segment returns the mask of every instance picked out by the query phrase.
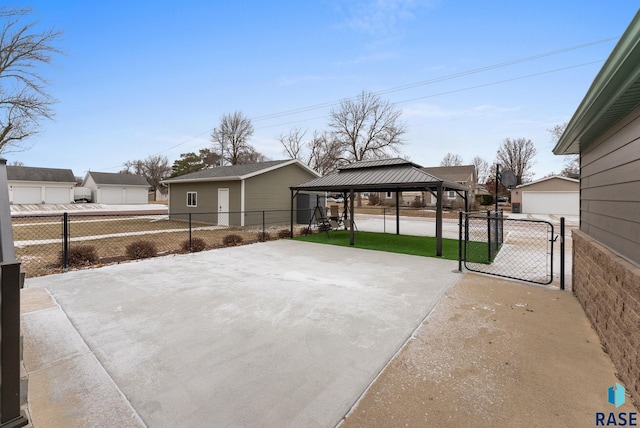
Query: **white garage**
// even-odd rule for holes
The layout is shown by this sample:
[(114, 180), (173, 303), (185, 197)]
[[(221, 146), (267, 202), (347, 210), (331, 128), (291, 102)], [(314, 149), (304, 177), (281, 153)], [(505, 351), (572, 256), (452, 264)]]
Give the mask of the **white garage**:
[(76, 183), (75, 177), (70, 169), (60, 169), (13, 166), (7, 166), (7, 175), (9, 190), (9, 199), (11, 204), (67, 204), (73, 202), (73, 189)]
[(92, 189), (92, 199), (95, 203), (114, 205), (145, 204), (148, 202), (148, 193), (149, 185), (144, 177), (132, 174), (92, 172), (88, 172), (83, 181), (82, 186), (87, 187)]
[(531, 214), (564, 215), (579, 215), (580, 200), (579, 195), (579, 180), (560, 176), (551, 176), (533, 182), (520, 185), (511, 191), (511, 195), (512, 211)]
[(522, 205), (523, 213), (563, 215), (579, 215), (579, 192), (556, 192), (552, 191), (544, 192), (545, 191), (536, 192), (526, 191), (522, 193)]

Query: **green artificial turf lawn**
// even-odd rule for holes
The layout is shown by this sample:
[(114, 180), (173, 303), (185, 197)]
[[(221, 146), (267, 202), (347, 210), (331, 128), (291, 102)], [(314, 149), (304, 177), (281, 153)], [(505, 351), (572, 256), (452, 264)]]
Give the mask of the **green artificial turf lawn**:
[[(367, 232), (355, 232), (354, 247), (359, 248), (430, 257), (436, 257), (436, 237), (430, 237), (401, 235)], [(328, 237), (326, 232), (316, 233), (310, 235), (297, 237), (295, 239), (303, 241), (343, 246), (349, 246), (349, 231), (330, 231)], [(458, 260), (458, 240), (442, 238), (442, 258), (452, 260)]]

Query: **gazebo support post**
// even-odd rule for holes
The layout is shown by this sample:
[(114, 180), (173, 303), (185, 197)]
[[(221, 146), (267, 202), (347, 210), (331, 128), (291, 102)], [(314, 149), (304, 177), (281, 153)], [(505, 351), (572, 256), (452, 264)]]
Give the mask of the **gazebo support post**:
[(400, 192), (396, 190), (395, 194), (396, 214), (396, 234), (399, 235), (400, 233), (400, 220), (399, 211), (400, 207), (399, 200), (399, 194)]
[[(290, 239), (293, 239), (294, 235), (294, 199), (300, 191), (295, 191), (295, 194), (293, 189), (291, 189), (291, 193), (290, 214)], [(263, 223), (263, 229), (265, 225)]]
[(349, 216), (351, 221), (350, 222), (350, 246), (354, 246), (354, 227), (355, 223), (354, 218), (354, 190), (355, 189), (351, 188), (349, 194)]
[(438, 181), (437, 188), (437, 192), (436, 215), (436, 256), (441, 257), (442, 255), (442, 224), (443, 212), (442, 214), (443, 206), (443, 183)]

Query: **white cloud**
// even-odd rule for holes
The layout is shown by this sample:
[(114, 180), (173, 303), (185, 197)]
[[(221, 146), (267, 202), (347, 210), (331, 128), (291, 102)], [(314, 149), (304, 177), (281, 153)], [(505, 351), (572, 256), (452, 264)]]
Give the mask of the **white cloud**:
[(417, 9), (427, 6), (431, 6), (436, 3), (431, 1), (407, 0), (371, 0), (369, 1), (356, 1), (349, 3), (348, 16), (345, 22), (346, 27), (367, 33), (373, 35), (388, 34), (396, 31), (399, 23), (405, 20), (413, 19)]

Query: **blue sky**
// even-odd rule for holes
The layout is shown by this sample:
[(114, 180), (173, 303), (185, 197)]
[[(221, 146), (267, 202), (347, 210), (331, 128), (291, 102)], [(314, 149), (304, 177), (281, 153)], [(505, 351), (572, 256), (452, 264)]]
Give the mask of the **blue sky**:
[(32, 7), (35, 20), (64, 31), (59, 46), (67, 55), (55, 57), (52, 65), (39, 70), (49, 81), (49, 92), (57, 99), (55, 120), (43, 123), (41, 134), (31, 140), (30, 150), (3, 154), (10, 161), (20, 161), (29, 166), (71, 168), (78, 177), (89, 171), (117, 172), (125, 161), (162, 153), (172, 162), (182, 153), (210, 146), (210, 133), (223, 114), (240, 111), (253, 120), (255, 131), (250, 143), (271, 159), (286, 158), (276, 138), (295, 127), (311, 132), (327, 128), (329, 110), (341, 100), (365, 91), (381, 92), (381, 97), (400, 109), (408, 130), (401, 153), (423, 166), (437, 166), (448, 152), (461, 155), (468, 164), (476, 154), (491, 162), (504, 138), (531, 138), (538, 151), (533, 169), (537, 178), (562, 169), (565, 158), (552, 155), (551, 135), (546, 130), (570, 119), (606, 58), (638, 9), (636, 1), (566, 1), (366, 0), (266, 1), (115, 1), (103, 2), (39, 0), (15, 5)]

